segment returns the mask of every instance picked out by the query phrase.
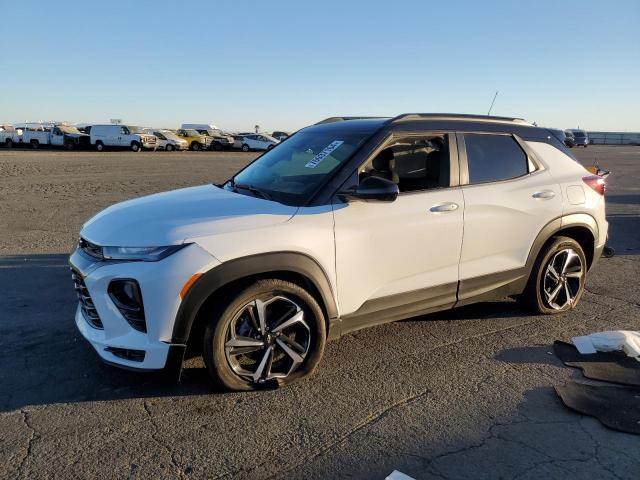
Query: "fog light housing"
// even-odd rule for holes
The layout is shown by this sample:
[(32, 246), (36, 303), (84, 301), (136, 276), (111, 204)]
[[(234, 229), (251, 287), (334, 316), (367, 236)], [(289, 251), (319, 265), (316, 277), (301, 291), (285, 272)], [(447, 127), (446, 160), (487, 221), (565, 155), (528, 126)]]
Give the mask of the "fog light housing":
[(125, 349), (121, 348), (111, 347), (106, 347), (104, 350), (120, 358), (127, 360), (138, 362), (143, 362), (145, 357), (146, 352), (142, 350)]
[(111, 281), (108, 288), (108, 293), (112, 301), (129, 324), (135, 329), (141, 332), (147, 333), (143, 302), (140, 288), (138, 282), (132, 279), (119, 279)]

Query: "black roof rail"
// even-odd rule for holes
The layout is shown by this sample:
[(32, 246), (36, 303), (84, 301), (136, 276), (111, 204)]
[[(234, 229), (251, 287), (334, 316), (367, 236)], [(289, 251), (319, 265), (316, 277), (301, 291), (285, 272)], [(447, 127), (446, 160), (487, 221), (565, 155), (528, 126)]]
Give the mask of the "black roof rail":
[(527, 121), (521, 118), (483, 115), (465, 114), (441, 113), (405, 113), (392, 118), (389, 123), (418, 120), (461, 120), (476, 121), (499, 122), (504, 122), (524, 124), (529, 124)]
[(333, 117), (329, 117), (325, 119), (314, 124), (316, 125), (339, 122), (353, 120), (373, 119), (380, 118), (386, 118), (388, 117), (368, 116), (337, 116)]

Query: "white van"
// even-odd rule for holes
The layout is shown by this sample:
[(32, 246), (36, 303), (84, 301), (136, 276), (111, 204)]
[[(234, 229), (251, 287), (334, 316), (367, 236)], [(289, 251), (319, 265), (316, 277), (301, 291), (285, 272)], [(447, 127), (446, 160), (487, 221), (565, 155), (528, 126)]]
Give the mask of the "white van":
[(157, 140), (155, 136), (150, 134), (145, 134), (140, 127), (124, 125), (110, 124), (108, 125), (93, 125), (90, 130), (90, 142), (97, 150), (102, 151), (107, 147), (125, 148), (129, 148), (135, 152), (145, 149), (155, 149), (157, 144)]
[(219, 151), (225, 149), (229, 149), (233, 147), (234, 141), (233, 137), (222, 132), (220, 128), (211, 124), (194, 124), (184, 123), (181, 128), (186, 129), (192, 129), (203, 135), (213, 137), (209, 148)]

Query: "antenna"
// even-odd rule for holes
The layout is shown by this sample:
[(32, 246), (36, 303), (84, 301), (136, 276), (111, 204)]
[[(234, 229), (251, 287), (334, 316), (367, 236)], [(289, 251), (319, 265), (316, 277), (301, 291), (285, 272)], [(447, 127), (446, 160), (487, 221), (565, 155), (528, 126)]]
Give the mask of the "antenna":
[(495, 102), (497, 96), (499, 92), (500, 91), (496, 91), (495, 93), (489, 109), (487, 115), (490, 115)]

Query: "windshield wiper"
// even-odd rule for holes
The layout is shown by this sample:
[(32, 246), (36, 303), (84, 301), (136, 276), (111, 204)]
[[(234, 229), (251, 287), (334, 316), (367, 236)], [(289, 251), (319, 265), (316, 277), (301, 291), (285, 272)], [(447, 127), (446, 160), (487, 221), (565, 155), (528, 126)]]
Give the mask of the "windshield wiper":
[(266, 192), (254, 186), (249, 184), (245, 184), (235, 183), (235, 181), (231, 180), (231, 186), (235, 192), (238, 188), (247, 190), (259, 196), (264, 199), (268, 200), (272, 200), (272, 196)]

